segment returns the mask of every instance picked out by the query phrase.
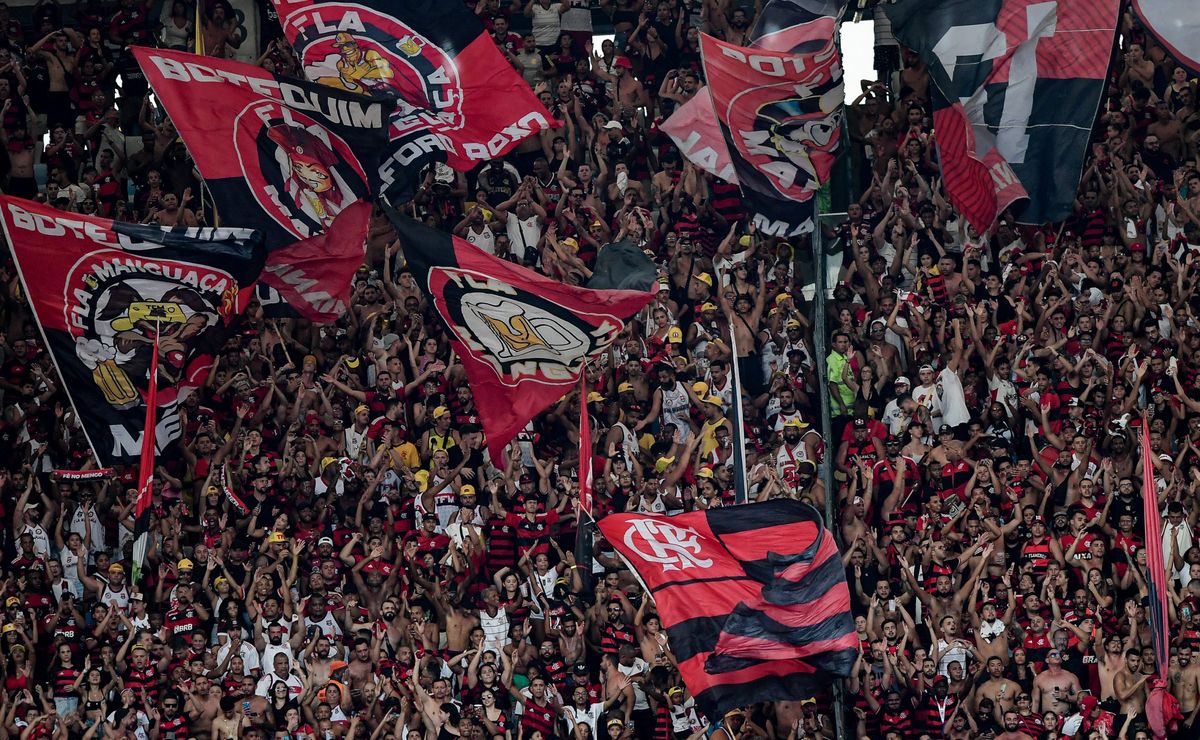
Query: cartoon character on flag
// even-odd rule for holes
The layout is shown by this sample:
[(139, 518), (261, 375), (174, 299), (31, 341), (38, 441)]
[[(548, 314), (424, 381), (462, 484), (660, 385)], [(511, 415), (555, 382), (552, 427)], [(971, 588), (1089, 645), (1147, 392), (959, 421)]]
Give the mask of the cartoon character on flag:
[(378, 91), (385, 91), (390, 88), (394, 73), (388, 61), (375, 49), (363, 49), (355, 38), (346, 32), (338, 32), (331, 44), (339, 56), (335, 64), (339, 74), (335, 77), (327, 76), (319, 77), (315, 81), (329, 86), (340, 87), (353, 92)]
[(322, 229), (328, 229), (344, 207), (356, 199), (348, 186), (340, 180), (334, 168), (339, 159), (330, 146), (305, 128), (284, 124), (268, 127), (267, 137), (277, 145), (276, 158), (283, 173), (285, 190), (295, 208), (309, 218), (321, 224)]

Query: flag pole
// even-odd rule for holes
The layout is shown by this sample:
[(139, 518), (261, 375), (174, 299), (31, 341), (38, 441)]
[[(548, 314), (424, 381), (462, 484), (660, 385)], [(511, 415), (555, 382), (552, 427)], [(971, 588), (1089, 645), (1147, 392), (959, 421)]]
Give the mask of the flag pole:
[(728, 317), (730, 321), (730, 338), (731, 342), (733, 381), (733, 417), (732, 421), (733, 439), (735, 501), (738, 505), (748, 502), (748, 472), (746, 468), (746, 457), (744, 423), (742, 404), (742, 388), (740, 378), (738, 347), (736, 337), (736, 329), (733, 325), (732, 314)]
[(195, 37), (194, 50), (197, 55), (204, 56), (204, 50), (202, 34), (202, 7), (204, 0), (196, 0), (194, 27)]
[(146, 397), (146, 409), (138, 476), (138, 494), (135, 507), (133, 560), (131, 572), (131, 585), (136, 587), (140, 579), (145, 563), (150, 533), (150, 512), (152, 493), (152, 485), (156, 447), (155, 434), (157, 403), (157, 385), (159, 342), (158, 321), (156, 327), (151, 356), (149, 382)]
[(595, 523), (592, 487), (592, 464), (593, 448), (590, 430), (590, 421), (587, 400), (586, 371), (586, 361), (580, 379), (580, 407), (578, 467), (579, 487), (576, 524), (576, 537), (574, 551), (576, 565), (580, 570), (585, 592), (591, 590), (592, 556)]
[[(1163, 550), (1161, 512), (1158, 499), (1149, 433), (1149, 419), (1144, 412), (1141, 419), (1143, 480), (1142, 494), (1144, 527), (1146, 536), (1147, 572), (1147, 585), (1149, 589), (1150, 620), (1157, 675), (1161, 678), (1166, 678), (1169, 664), (1169, 618), (1167, 588), (1168, 580)], [(1136, 563), (1130, 563), (1130, 567), (1137, 567)]]

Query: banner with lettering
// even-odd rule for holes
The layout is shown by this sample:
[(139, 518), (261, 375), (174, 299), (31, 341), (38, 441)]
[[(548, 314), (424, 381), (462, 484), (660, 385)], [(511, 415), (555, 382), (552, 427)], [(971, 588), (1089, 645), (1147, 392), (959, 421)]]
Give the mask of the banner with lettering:
[(500, 51), (475, 14), (456, 0), (406, 0), (402, 2), (325, 0), (274, 0), (286, 38), (293, 46), (308, 79), (352, 93), (396, 96), (403, 103), (392, 127), (392, 137), (416, 135), (411, 154), (420, 157), (417, 144), (428, 151), (421, 161), (430, 161), (432, 151), (444, 149), (445, 160), (453, 169), (465, 171), (509, 152), (523, 140), (553, 125), (551, 116), (521, 76)]
[(159, 452), (181, 436), (179, 405), (208, 375), (214, 358), (226, 341), (230, 324), (247, 305), (266, 257), (260, 233), (246, 229), (172, 228), (127, 224), (64, 212), (25, 200), (0, 196), (0, 220), (42, 335), (100, 465), (133, 464), (140, 458), (152, 365), (156, 353), (158, 370), (156, 441)]
[(814, 229), (815, 195), (830, 173), (840, 139), (844, 91), (840, 56), (832, 34), (816, 52), (773, 51), (742, 47), (701, 34), (701, 51), (716, 118), (743, 195), (754, 212), (754, 222), (762, 234), (789, 237), (810, 232)]

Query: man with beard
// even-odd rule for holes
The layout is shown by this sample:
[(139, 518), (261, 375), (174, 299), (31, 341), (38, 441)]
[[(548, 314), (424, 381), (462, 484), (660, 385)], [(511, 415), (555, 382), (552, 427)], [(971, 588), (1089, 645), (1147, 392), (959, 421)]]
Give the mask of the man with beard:
[(633, 431), (635, 436), (656, 419), (660, 420), (662, 426), (671, 425), (679, 429), (680, 441), (686, 441), (694, 431), (690, 419), (690, 399), (685, 385), (676, 379), (675, 368), (670, 364), (665, 362), (656, 366), (657, 386), (653, 392), (650, 410), (643, 419), (634, 426)]
[(776, 468), (782, 480), (789, 480), (796, 475), (804, 462), (816, 463), (819, 459), (821, 443), (820, 435), (808, 424), (804, 423), (798, 416), (786, 421), (782, 428), (783, 440), (776, 454)]
[(1190, 646), (1182, 645), (1178, 653), (1178, 665), (1170, 670), (1170, 691), (1180, 703), (1180, 710), (1185, 717), (1193, 714), (1200, 705), (1200, 665), (1193, 663), (1193, 650)]
[(1009, 710), (1004, 713), (1003, 720), (1004, 732), (1000, 733), (995, 736), (995, 740), (1035, 740), (1035, 738), (1022, 730), (1022, 722), (1020, 714), (1015, 711)]

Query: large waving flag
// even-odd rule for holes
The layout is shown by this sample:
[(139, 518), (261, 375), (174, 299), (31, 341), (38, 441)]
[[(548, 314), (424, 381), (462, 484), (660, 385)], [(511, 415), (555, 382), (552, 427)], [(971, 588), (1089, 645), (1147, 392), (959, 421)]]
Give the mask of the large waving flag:
[(1195, 74), (1200, 74), (1200, 13), (1195, 0), (1132, 0), (1132, 6), (1144, 26), (1178, 63), (1187, 67)]
[(856, 656), (857, 642), (843, 568), (831, 533), (823, 527), (819, 513), (811, 505), (779, 498), (768, 502), (668, 516), (636, 513), (611, 515), (598, 523), (603, 534), (652, 594), (682, 675), (698, 704), (708, 716), (719, 716), (730, 708), (761, 702), (806, 699), (838, 678), (848, 676)]
[[(125, 224), (60, 211), (22, 199), (0, 197), (0, 220), (39, 327), (100, 465), (132, 464), (141, 456), (148, 404), (158, 407), (154, 438), (158, 451), (180, 437), (179, 404), (207, 378), (215, 355), (223, 348), (230, 324), (249, 301), (266, 257), (259, 233), (244, 229), (173, 229)], [(156, 398), (150, 402), (151, 366), (158, 361)]]
[(149, 81), (191, 153), (222, 218), (228, 223), (252, 224), (263, 233), (270, 254), (263, 282), (300, 316), (326, 323), (345, 313), (353, 271), (362, 261), (373, 198), (408, 177), (387, 139), (388, 122), (394, 110), (393, 100), (376, 100), (277, 75), (249, 64), (167, 50), (139, 48), (133, 49)]
[(533, 271), (487, 254), (461, 239), (427, 227), (385, 206), (411, 270), (448, 328), (452, 346), (460, 358), (472, 386), (492, 458), (499, 461), (503, 448), (529, 420), (577, 386), (585, 362), (603, 354), (622, 331), (625, 321), (647, 305), (654, 294), (640, 291), (594, 290), (559, 283)]
[(1169, 636), (1168, 597), (1167, 589), (1169, 585), (1164, 555), (1161, 517), (1150, 442), (1148, 420), (1144, 417), (1141, 423), (1143, 479), (1142, 493), (1147, 562), (1151, 630), (1157, 669), (1160, 676), (1166, 676), (1170, 640)]
[[(833, 166), (840, 137), (844, 90), (840, 57), (832, 32), (820, 50), (813, 52), (774, 51), (741, 47), (701, 34), (701, 52), (713, 107), (738, 183), (755, 215), (755, 225), (763, 234), (787, 237), (813, 231), (814, 197)], [(719, 158), (713, 166), (721, 167)]]
[(519, 73), (508, 63), (475, 15), (463, 3), (452, 0), (404, 0), (398, 3), (381, 0), (274, 0), (285, 35), (296, 51), (307, 79), (354, 93), (395, 95), (408, 106), (393, 121), (392, 136), (409, 137), (412, 162), (428, 162), (443, 157), (452, 168), (465, 171), (508, 152), (524, 139), (551, 126), (552, 118)]
[(1019, 201), (1027, 200), (1018, 213), (1019, 222), (1035, 224), (1063, 220), (1071, 213), (1092, 127), (1101, 101), (1115, 37), (1120, 0), (1093, 0), (1089, 2), (1047, 2), (1043, 0), (905, 0), (885, 7), (896, 38), (919, 54), (930, 70), (936, 140), (946, 191), (952, 203), (977, 230), (988, 230), (1001, 212)]

